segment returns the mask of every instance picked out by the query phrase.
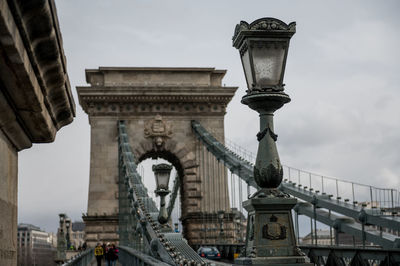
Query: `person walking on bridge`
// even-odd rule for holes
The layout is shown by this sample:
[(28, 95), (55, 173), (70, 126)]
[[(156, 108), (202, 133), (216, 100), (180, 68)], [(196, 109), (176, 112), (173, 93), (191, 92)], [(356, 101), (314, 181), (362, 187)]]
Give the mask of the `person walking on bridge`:
[(106, 249), (106, 256), (107, 266), (115, 266), (118, 259), (118, 253), (119, 251), (114, 244), (108, 244), (107, 248)]
[(94, 250), (95, 256), (97, 261), (97, 265), (100, 266), (101, 266), (101, 261), (103, 257), (104, 253), (103, 247), (102, 247), (100, 243), (97, 243), (97, 245)]

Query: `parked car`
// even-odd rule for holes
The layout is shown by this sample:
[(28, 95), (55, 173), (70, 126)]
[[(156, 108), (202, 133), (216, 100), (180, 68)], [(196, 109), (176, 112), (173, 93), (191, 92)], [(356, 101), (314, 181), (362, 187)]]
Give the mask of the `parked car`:
[(221, 254), (216, 247), (200, 247), (197, 252), (202, 258), (217, 260), (221, 259)]

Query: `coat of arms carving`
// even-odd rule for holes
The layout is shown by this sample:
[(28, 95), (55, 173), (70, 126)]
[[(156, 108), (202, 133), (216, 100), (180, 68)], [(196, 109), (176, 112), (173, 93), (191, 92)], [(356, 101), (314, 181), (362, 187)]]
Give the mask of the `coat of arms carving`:
[(153, 139), (153, 143), (156, 149), (161, 149), (163, 146), (167, 138), (170, 138), (172, 135), (171, 125), (167, 123), (162, 119), (161, 115), (156, 115), (156, 117), (145, 124), (144, 134), (146, 138), (151, 138)]
[(274, 240), (281, 240), (286, 238), (286, 227), (282, 224), (277, 222), (278, 218), (274, 215), (273, 214), (270, 218), (270, 222), (266, 223), (262, 228), (262, 237), (267, 239)]

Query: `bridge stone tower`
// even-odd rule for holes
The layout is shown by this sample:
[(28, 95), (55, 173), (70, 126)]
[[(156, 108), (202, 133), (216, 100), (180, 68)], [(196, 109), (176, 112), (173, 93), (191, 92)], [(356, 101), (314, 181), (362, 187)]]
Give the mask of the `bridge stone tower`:
[[(191, 128), (191, 120), (197, 120), (222, 143), (224, 143), (224, 118), (226, 108), (237, 88), (221, 86), (221, 81), (227, 71), (210, 68), (147, 68), (101, 67), (97, 69), (86, 70), (86, 80), (91, 86), (77, 88), (80, 104), (89, 117), (91, 129), (91, 154), (89, 194), (87, 215), (83, 217), (86, 224), (87, 243), (92, 247), (98, 241), (118, 242), (118, 153), (117, 120), (125, 120), (136, 163), (148, 158), (164, 158), (174, 165), (181, 180), (180, 192), (181, 196), (182, 223), (184, 228), (184, 235), (190, 244), (204, 243), (205, 238), (213, 238), (214, 244), (217, 240), (219, 224), (216, 217), (219, 210), (230, 212), (226, 167), (209, 154), (196, 138)], [(225, 220), (226, 240), (233, 240), (233, 224)], [(205, 226), (212, 233), (206, 236), (204, 230)]]

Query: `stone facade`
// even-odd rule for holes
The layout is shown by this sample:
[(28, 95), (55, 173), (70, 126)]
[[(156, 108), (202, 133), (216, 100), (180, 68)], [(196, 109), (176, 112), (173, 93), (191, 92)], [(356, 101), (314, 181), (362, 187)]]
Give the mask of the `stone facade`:
[(75, 114), (75, 107), (70, 88), (63, 51), (62, 42), (54, 1), (50, 0), (28, 1), (0, 0), (0, 265), (17, 265), (17, 179), (18, 151), (31, 147), (33, 143), (54, 141), (56, 133), (61, 127), (71, 123)]
[(0, 157), (1, 155), (0, 164), (0, 265), (16, 265), (17, 253), (16, 255), (17, 245), (17, 187), (18, 157), (16, 149), (8, 140), (2, 131), (0, 131)]
[[(220, 86), (226, 71), (212, 68), (122, 68), (102, 67), (94, 70), (86, 70), (86, 81), (92, 85), (88, 87), (77, 87), (80, 104), (88, 115), (91, 128), (91, 154), (88, 211), (85, 217), (88, 244), (94, 245), (96, 241), (113, 241), (117, 240), (118, 212), (118, 153), (117, 120), (125, 120), (131, 146), (137, 163), (148, 158), (164, 158), (174, 165), (181, 179), (181, 197), (182, 221), (185, 236), (192, 245), (204, 241), (204, 227), (216, 232), (208, 236), (217, 242), (219, 225), (216, 215), (218, 210), (230, 211), (226, 168), (204, 149), (191, 130), (191, 120), (197, 120), (208, 130), (212, 132), (219, 141), (224, 142), (224, 117), (227, 105), (233, 96), (237, 88)], [(115, 227), (114, 234), (104, 235), (103, 231), (106, 225), (110, 228)], [(233, 223), (226, 221), (224, 227), (234, 229)], [(100, 237), (103, 232), (104, 238)]]

